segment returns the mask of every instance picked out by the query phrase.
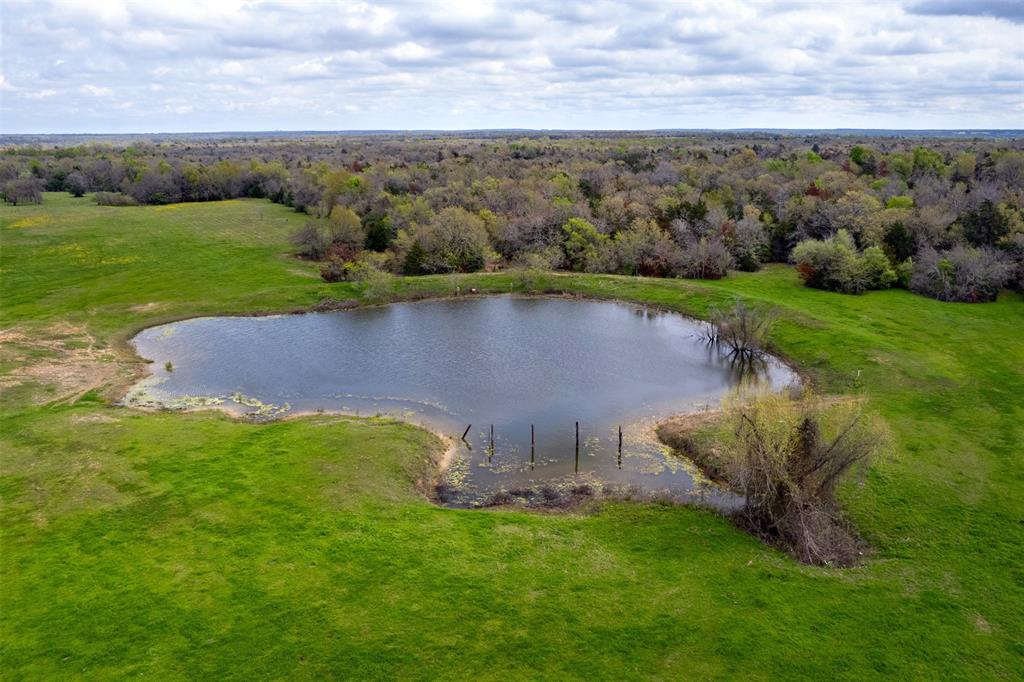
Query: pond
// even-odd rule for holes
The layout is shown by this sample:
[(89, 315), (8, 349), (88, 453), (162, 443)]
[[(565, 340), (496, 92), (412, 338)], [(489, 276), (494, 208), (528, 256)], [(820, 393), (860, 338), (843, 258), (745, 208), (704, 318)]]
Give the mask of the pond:
[(345, 311), (276, 316), (199, 318), (147, 329), (133, 339), (140, 356), (154, 361), (152, 374), (128, 391), (127, 404), (182, 408), (215, 405), (261, 417), (320, 410), (399, 417), (450, 435), (457, 446), (439, 489), (447, 505), (473, 506), (516, 497), (528, 503), (555, 498), (565, 490), (663, 497), (727, 508), (737, 503), (735, 496), (707, 482), (685, 461), (669, 453), (654, 437), (653, 424), (669, 415), (711, 408), (740, 381), (759, 381), (779, 390), (796, 379), (783, 363), (769, 359), (753, 374), (739, 372), (722, 352), (704, 342), (704, 324), (673, 314), (627, 304), (568, 299), (501, 296), (403, 303)]

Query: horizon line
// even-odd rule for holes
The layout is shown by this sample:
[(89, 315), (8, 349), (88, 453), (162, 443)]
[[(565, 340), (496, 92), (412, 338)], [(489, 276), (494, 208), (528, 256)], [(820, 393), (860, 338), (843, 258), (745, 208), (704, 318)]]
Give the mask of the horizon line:
[(976, 132), (1024, 133), (1024, 129), (989, 127), (980, 128), (962, 127), (918, 128), (866, 127), (841, 127), (829, 128), (807, 127), (754, 127), (715, 128), (711, 127), (677, 128), (666, 127), (646, 128), (543, 128), (521, 127), (461, 128), (374, 128), (322, 129), (290, 128), (191, 130), (163, 130), (127, 132), (102, 131), (46, 132), (41, 131), (23, 132), (0, 132), (0, 138), (34, 136), (135, 136), (160, 135), (273, 134), (277, 133), (330, 134), (359, 133), (366, 134), (480, 133), (501, 133), (514, 132), (537, 133), (649, 133), (695, 132), (704, 133), (767, 132), (861, 132), (930, 133), (953, 132), (967, 133)]

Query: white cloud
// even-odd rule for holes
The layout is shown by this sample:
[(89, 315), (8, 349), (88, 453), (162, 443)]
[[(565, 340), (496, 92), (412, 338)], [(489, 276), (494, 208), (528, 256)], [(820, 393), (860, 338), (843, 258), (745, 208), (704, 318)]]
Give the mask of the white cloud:
[(155, 51), (176, 49), (178, 46), (178, 40), (173, 36), (158, 30), (142, 30), (122, 33), (120, 39), (124, 42), (126, 46), (143, 50), (151, 50)]
[(78, 88), (78, 92), (93, 97), (108, 97), (113, 95), (113, 92), (111, 88), (98, 86), (91, 84), (83, 84)]
[(435, 55), (436, 52), (417, 43), (413, 42), (404, 42), (386, 50), (386, 54), (397, 61), (404, 62), (413, 62), (428, 59)]
[(250, 69), (238, 61), (229, 61), (221, 64), (212, 69), (210, 73), (214, 75), (233, 77), (243, 76), (249, 73)]
[(674, 3), (568, 1), (504, 3), (469, 0), (446, 2), (347, 3), (327, 9), (317, 1), (181, 0), (171, 3), (116, 0), (5, 2), (0, 42), (4, 67), (0, 90), (19, 93), (4, 100), (4, 131), (243, 129), (553, 127), (1021, 127), (1024, 42), (1020, 40), (1020, 12), (1001, 0), (905, 0), (904, 6), (877, 3), (709, 2)]
[(27, 99), (38, 100), (46, 99), (54, 96), (58, 94), (56, 90), (52, 89), (46, 89), (38, 91), (21, 94), (21, 96)]
[(332, 60), (328, 58), (326, 59), (313, 59), (304, 61), (288, 68), (288, 72), (292, 75), (302, 77), (324, 76), (330, 73), (328, 63)]

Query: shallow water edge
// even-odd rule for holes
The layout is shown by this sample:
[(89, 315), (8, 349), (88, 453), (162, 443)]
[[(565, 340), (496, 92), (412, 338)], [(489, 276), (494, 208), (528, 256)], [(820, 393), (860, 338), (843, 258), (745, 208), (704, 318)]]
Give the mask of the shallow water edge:
[[(580, 297), (514, 296), (472, 296), (360, 308), (329, 314), (203, 317), (144, 330), (133, 339), (139, 354), (154, 359), (150, 374), (126, 393), (124, 404), (161, 409), (219, 409), (257, 421), (318, 412), (356, 415), (381, 414), (425, 427), (455, 443), (437, 489), (442, 501), (453, 506), (476, 506), (512, 502), (551, 507), (557, 491), (599, 496), (666, 498), (729, 507), (736, 503), (715, 486), (705, 485), (693, 468), (670, 453), (653, 432), (657, 421), (673, 414), (711, 409), (737, 379), (720, 357), (697, 341), (703, 322), (649, 306)], [(796, 373), (772, 357), (772, 386), (796, 380)], [(616, 425), (621, 429), (616, 451)]]

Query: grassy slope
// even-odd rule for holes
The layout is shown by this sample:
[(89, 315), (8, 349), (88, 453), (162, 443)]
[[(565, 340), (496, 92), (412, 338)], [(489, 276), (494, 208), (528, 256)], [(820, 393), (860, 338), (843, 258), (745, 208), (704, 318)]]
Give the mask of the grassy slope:
[[(711, 302), (737, 294), (779, 305), (787, 314), (778, 334), (779, 347), (828, 390), (863, 391), (896, 432), (897, 451), (845, 495), (851, 514), (879, 550), (864, 566), (840, 572), (799, 566), (706, 513), (654, 505), (614, 504), (586, 516), (436, 509), (413, 490), (438, 443), (418, 429), (389, 422), (324, 417), (261, 425), (235, 422), (215, 414), (150, 414), (112, 408), (90, 399), (67, 405), (33, 406), (22, 391), (7, 391), (2, 420), (1, 665), (9, 678), (69, 675), (256, 676), (567, 677), (920, 677), (1014, 677), (1024, 663), (1024, 461), (1024, 304), (1015, 294), (985, 306), (943, 304), (896, 291), (849, 297), (802, 289), (787, 267), (706, 284), (583, 276), (550, 278), (558, 287), (655, 303), (698, 314)], [(218, 312), (289, 309), (353, 291), (310, 278), (311, 268), (288, 258), (285, 236), (302, 218), (265, 202), (248, 201), (160, 208), (104, 208), (49, 194), (43, 207), (0, 208), (1, 327), (17, 325), (43, 338), (56, 321), (82, 323), (105, 344), (160, 319)], [(506, 291), (518, 281), (512, 275), (466, 277), (462, 285)], [(398, 281), (402, 290), (444, 292), (448, 277)], [(152, 312), (131, 312), (132, 305), (162, 303)]]

